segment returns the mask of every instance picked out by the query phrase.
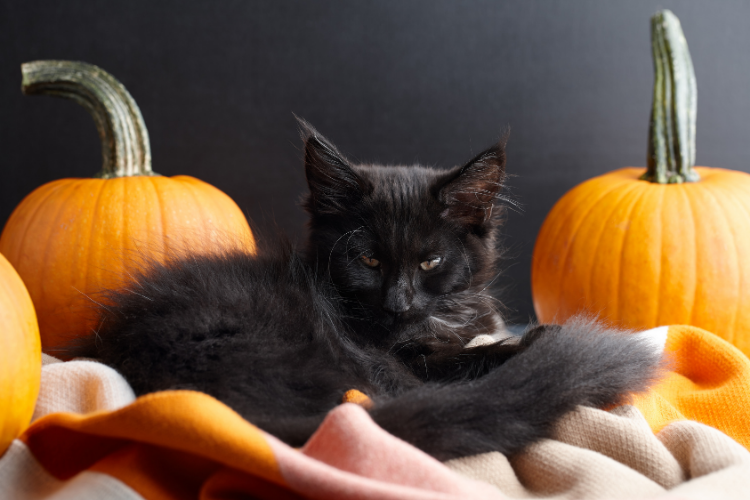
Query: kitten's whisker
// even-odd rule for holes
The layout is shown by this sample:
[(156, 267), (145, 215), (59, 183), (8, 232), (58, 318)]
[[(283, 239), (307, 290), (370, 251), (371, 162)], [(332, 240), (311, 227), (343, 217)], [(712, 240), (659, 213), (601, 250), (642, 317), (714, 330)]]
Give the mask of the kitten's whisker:
[(107, 310), (109, 310), (104, 304), (91, 298), (91, 296), (83, 292), (73, 285), (72, 288), (92, 302), (98, 306)]
[(153, 299), (143, 294), (137, 292), (129, 288), (125, 287), (123, 287), (122, 290), (126, 291), (133, 294), (143, 297), (143, 298), (152, 302), (153, 302)]
[(477, 293), (480, 294), (485, 291), (488, 287), (492, 285), (496, 279), (502, 275), (503, 271), (499, 271), (490, 281), (484, 288)]
[(346, 251), (347, 256), (349, 253), (349, 244), (351, 240), (351, 239), (356, 232), (360, 230), (363, 226), (359, 226), (361, 227), (357, 229), (352, 231), (348, 239), (347, 238)]
[(327, 272), (329, 283), (335, 287), (335, 285), (332, 280), (330, 271), (331, 265), (332, 255), (339, 241), (349, 234), (360, 230), (365, 226), (360, 226), (360, 227), (342, 234), (334, 243), (329, 253)]

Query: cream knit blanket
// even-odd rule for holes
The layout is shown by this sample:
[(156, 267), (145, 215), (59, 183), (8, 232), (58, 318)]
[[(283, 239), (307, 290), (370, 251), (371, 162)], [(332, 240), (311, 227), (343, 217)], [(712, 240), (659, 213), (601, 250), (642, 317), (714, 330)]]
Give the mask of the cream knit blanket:
[[(156, 394), (134, 401), (133, 391), (117, 372), (94, 361), (59, 362), (45, 356), (41, 389), (33, 426), (0, 458), (0, 498), (27, 499), (110, 499), (133, 500), (145, 498), (282, 498), (437, 499), (491, 498), (620, 499), (670, 498), (689, 499), (750, 499), (750, 451), (716, 428), (691, 420), (672, 420), (654, 433), (653, 425), (636, 406), (623, 406), (610, 412), (582, 407), (560, 422), (552, 439), (542, 440), (510, 460), (496, 452), (441, 463), (380, 430), (361, 407), (349, 403), (336, 408), (305, 448), (296, 451), (254, 428), (211, 397), (186, 391)], [(734, 371), (734, 377), (724, 376), (721, 383), (711, 382), (704, 371), (673, 386), (679, 388), (693, 383), (691, 393), (669, 389), (680, 397), (673, 403), (684, 410), (726, 387), (731, 380), (747, 385), (743, 371)], [(735, 394), (736, 407), (720, 424), (742, 442), (750, 413), (742, 400), (745, 389)], [(737, 357), (736, 364), (750, 363), (746, 358)], [(669, 395), (668, 387), (659, 394)]]

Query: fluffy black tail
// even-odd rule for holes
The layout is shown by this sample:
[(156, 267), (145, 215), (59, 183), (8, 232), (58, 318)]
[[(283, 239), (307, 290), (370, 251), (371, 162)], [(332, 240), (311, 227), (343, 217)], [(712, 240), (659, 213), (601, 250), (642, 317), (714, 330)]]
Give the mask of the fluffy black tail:
[(479, 379), (447, 385), (429, 384), (394, 399), (376, 400), (371, 415), (381, 427), (439, 459), (444, 460), (495, 450), (508, 455), (521, 450), (530, 443), (550, 435), (556, 422), (579, 404), (602, 408), (626, 402), (629, 394), (646, 390), (659, 375), (663, 365), (661, 348), (642, 335), (610, 329), (587, 319), (575, 319), (561, 326), (540, 326), (528, 331), (521, 340), (523, 347), (520, 353)]

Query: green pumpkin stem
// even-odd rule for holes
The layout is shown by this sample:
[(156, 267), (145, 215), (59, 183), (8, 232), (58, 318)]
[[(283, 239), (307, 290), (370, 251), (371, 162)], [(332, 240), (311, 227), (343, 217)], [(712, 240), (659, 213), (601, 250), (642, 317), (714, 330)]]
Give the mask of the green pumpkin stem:
[(71, 99), (86, 108), (93, 118), (102, 142), (103, 165), (96, 177), (107, 178), (142, 175), (159, 175), (152, 172), (150, 146), (148, 134), (142, 115), (134, 100), (125, 87), (110, 74), (96, 66), (82, 62), (49, 60), (22, 63), (22, 92), (27, 95), (51, 95)]
[(678, 18), (669, 10), (662, 10), (651, 17), (651, 27), (652, 49), (655, 74), (653, 100), (649, 130), (648, 169), (641, 179), (660, 184), (690, 182), (696, 182), (701, 178), (694, 169), (695, 159), (695, 132), (697, 101), (696, 79), (687, 44)]

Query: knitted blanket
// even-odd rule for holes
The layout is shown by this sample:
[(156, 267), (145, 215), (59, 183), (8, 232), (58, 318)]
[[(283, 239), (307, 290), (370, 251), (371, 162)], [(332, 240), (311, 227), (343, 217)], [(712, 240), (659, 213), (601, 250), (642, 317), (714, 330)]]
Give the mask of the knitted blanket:
[(690, 327), (673, 327), (648, 331), (673, 357), (673, 369), (658, 386), (629, 405), (607, 411), (581, 407), (558, 424), (553, 438), (538, 442), (510, 460), (496, 452), (441, 463), (378, 428), (361, 406), (350, 402), (335, 408), (303, 449), (293, 449), (255, 427), (212, 397), (189, 391), (169, 391), (136, 398), (122, 377), (106, 366), (90, 361), (57, 362), (47, 356), (43, 369), (42, 388), (32, 426), (0, 457), (0, 497), (19, 499), (147, 499), (312, 498), (318, 499), (615, 498), (748, 498), (750, 494), (750, 418), (750, 361), (732, 346), (705, 331)]

